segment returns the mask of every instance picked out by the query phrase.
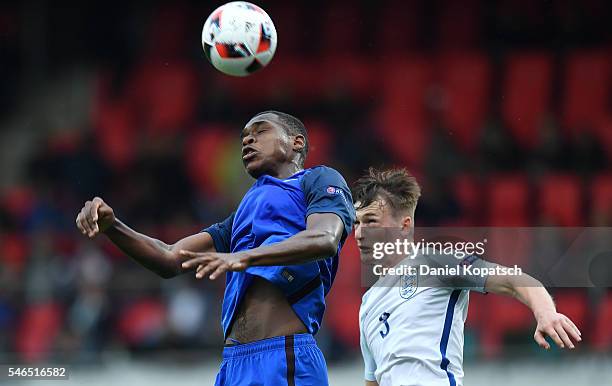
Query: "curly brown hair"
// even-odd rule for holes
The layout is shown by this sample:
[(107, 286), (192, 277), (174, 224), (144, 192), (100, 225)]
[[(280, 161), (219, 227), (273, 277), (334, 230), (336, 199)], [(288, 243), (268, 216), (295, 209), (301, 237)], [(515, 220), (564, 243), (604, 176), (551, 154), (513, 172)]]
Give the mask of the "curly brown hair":
[(353, 199), (357, 210), (368, 206), (380, 198), (384, 199), (390, 206), (395, 214), (399, 212), (407, 212), (413, 217), (421, 193), (421, 189), (415, 178), (404, 168), (396, 168), (381, 170), (370, 167), (366, 173), (356, 181), (353, 187)]

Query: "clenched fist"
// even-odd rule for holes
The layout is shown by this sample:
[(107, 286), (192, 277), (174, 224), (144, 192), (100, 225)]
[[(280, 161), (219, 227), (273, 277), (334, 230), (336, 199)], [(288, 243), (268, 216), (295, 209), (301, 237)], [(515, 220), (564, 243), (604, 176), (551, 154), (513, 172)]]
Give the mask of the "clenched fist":
[(86, 202), (76, 219), (76, 224), (81, 233), (91, 238), (95, 237), (98, 233), (104, 232), (112, 225), (115, 220), (113, 209), (108, 205), (99, 197), (96, 197), (92, 200)]

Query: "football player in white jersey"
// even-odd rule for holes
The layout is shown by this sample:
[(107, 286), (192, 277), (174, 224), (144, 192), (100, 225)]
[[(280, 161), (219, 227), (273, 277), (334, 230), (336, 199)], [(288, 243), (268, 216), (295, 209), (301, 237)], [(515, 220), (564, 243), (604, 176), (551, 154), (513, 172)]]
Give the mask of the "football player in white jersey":
[[(425, 280), (414, 272), (381, 275), (376, 283), (364, 294), (360, 311), (361, 347), (365, 365), (365, 386), (462, 385), (463, 375), (462, 371), (464, 324), (467, 316), (469, 290), (513, 296), (531, 308), (537, 323), (534, 339), (543, 349), (551, 348), (544, 336), (549, 336), (559, 347), (574, 349), (574, 342), (581, 342), (580, 331), (568, 317), (557, 312), (552, 298), (540, 282), (528, 275), (457, 275), (451, 274)], [(407, 238), (411, 237), (414, 225), (414, 213), (421, 190), (415, 179), (404, 168), (381, 171), (372, 169), (355, 183), (353, 196), (356, 208), (355, 235), (363, 262), (372, 265), (373, 238), (389, 237), (377, 228), (398, 229)], [(454, 256), (441, 255), (426, 259), (408, 259), (400, 254), (379, 260), (385, 268), (396, 268), (404, 264), (421, 264), (425, 261), (442, 266), (451, 263), (481, 268), (502, 267), (471, 256), (458, 261)]]

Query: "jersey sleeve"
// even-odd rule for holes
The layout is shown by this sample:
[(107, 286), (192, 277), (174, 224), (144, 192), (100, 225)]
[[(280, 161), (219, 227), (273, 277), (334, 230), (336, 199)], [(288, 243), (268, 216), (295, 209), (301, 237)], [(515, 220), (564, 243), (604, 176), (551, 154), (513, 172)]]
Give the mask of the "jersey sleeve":
[(360, 329), (360, 343), (362, 355), (364, 362), (364, 377), (366, 381), (376, 381), (375, 372), (377, 367), (366, 341), (363, 331), (363, 329)]
[(351, 193), (343, 177), (336, 170), (322, 166), (313, 169), (310, 173), (303, 178), (302, 185), (307, 204), (307, 210), (306, 217), (314, 213), (334, 213), (342, 220), (344, 225), (343, 240), (351, 233), (355, 218), (355, 211), (353, 206)]
[(202, 232), (206, 232), (210, 234), (213, 240), (214, 245), (217, 252), (222, 252), (227, 253), (231, 252), (231, 238), (232, 228), (235, 212), (233, 212), (230, 216), (221, 222), (212, 225), (202, 230)]
[(469, 273), (473, 271), (466, 270), (464, 274), (463, 266), (471, 266), (471, 268), (487, 268), (496, 266), (492, 263), (484, 260), (476, 255), (472, 255), (459, 259), (450, 254), (439, 253), (430, 256), (430, 261), (434, 262), (434, 265), (440, 266), (457, 267), (458, 274), (454, 275), (440, 277), (441, 281), (448, 286), (460, 289), (472, 290), (486, 294), (485, 287), (487, 275), (481, 275), (482, 270), (478, 270), (479, 274)]

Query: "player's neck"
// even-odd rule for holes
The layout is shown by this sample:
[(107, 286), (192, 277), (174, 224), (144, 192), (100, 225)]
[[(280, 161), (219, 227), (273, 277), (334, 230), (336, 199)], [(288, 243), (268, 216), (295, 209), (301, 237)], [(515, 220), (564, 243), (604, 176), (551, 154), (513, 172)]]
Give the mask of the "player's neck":
[(270, 175), (273, 177), (280, 179), (284, 179), (288, 178), (297, 173), (303, 170), (303, 168), (293, 163), (287, 163), (289, 164), (284, 164), (280, 166), (279, 167), (275, 172), (276, 175), (272, 174)]

